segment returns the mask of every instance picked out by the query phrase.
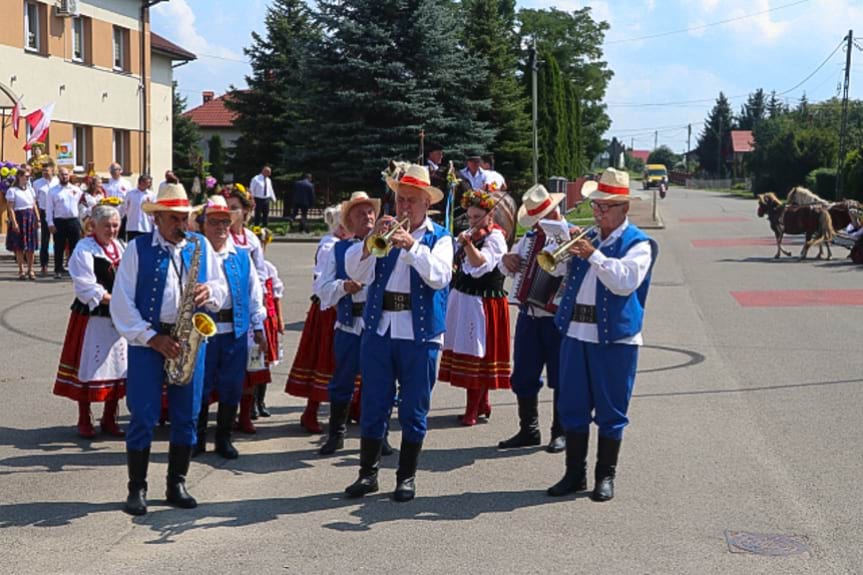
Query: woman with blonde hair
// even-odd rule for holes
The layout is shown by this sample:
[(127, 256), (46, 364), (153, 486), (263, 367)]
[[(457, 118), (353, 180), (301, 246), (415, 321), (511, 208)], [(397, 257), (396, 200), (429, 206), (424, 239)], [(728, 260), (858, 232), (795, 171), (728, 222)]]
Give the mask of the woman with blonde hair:
[[(34, 191), (30, 183), (30, 167), (25, 164), (19, 167), (14, 177), (15, 183), (6, 191), (7, 211), (7, 216), (9, 224), (9, 231), (6, 238), (6, 249), (14, 252), (18, 268), (19, 279), (23, 280), (27, 279), (36, 280), (33, 268), (35, 251), (38, 241), (38, 231), (40, 227), (40, 219)], [(24, 270), (25, 261), (27, 266), (26, 274)]]

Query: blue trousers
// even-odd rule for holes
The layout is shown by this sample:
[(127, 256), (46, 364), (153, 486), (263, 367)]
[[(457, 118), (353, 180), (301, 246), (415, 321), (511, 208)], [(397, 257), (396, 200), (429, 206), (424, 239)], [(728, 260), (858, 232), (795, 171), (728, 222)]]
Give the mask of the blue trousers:
[(563, 376), (560, 382), (558, 409), (563, 427), (567, 432), (588, 433), (591, 420), (599, 427), (599, 436), (619, 441), (628, 422), (627, 412), (634, 385), (637, 366), (639, 346), (622, 344), (599, 344), (583, 342), (570, 337), (563, 337), (560, 352), (560, 371)]
[[(162, 385), (165, 381), (164, 356), (149, 347), (130, 345), (128, 349), (128, 369), (126, 392), (127, 407), (130, 413), (130, 422), (126, 435), (127, 450), (143, 450), (151, 446), (154, 428), (161, 412)], [(186, 386), (167, 385), (170, 420), (170, 443), (180, 445), (193, 446), (196, 442), (196, 423), (200, 411), (203, 385), (206, 345), (204, 342), (199, 348), (195, 372), (190, 382)]]
[(329, 400), (331, 404), (340, 403), (349, 403), (353, 396), (356, 378), (360, 373), (360, 361), (361, 337), (336, 328), (334, 336), (334, 349), (335, 367), (333, 375), (328, 385)]
[(203, 398), (207, 401), (213, 391), (217, 391), (219, 403), (230, 405), (239, 405), (242, 393), (248, 358), (248, 340), (245, 334), (238, 338), (231, 332), (216, 335), (208, 339), (206, 353)]
[(548, 386), (552, 389), (558, 390), (561, 340), (560, 333), (554, 324), (554, 317), (535, 317), (522, 310), (518, 316), (515, 331), (511, 385), (512, 390), (518, 397), (537, 397), (542, 387), (542, 371), (545, 366)]
[(439, 344), (393, 339), (388, 336), (379, 336), (371, 330), (366, 330), (362, 337), (361, 345), (363, 389), (361, 400), (361, 437), (376, 439), (384, 438), (396, 391), (396, 379), (399, 383), (399, 418), (403, 440), (415, 443), (423, 442), (427, 429), (427, 417), (430, 406), (431, 394), (436, 378)]

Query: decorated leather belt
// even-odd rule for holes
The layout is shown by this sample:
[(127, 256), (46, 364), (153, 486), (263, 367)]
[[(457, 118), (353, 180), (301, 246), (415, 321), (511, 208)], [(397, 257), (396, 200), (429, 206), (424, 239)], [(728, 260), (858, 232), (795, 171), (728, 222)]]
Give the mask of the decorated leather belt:
[(159, 334), (164, 335), (172, 335), (175, 325), (175, 324), (159, 322), (157, 330)]
[(365, 303), (363, 302), (357, 302), (352, 304), (352, 317), (363, 317)]
[(233, 323), (233, 312), (232, 308), (228, 309), (222, 309), (217, 312), (213, 315), (213, 318), (216, 323)]
[(395, 312), (408, 311), (411, 309), (411, 296), (409, 293), (389, 292), (384, 292), (383, 305), (383, 310)]
[(597, 323), (596, 316), (596, 307), (588, 305), (576, 304), (573, 311), (572, 317), (572, 321), (582, 323)]

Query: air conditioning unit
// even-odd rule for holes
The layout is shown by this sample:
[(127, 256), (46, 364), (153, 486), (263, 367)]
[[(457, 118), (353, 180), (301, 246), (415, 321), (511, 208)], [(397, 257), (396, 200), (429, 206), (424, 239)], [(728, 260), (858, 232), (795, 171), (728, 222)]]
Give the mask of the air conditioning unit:
[(80, 15), (79, 0), (60, 0), (59, 6), (57, 6), (57, 15), (63, 17), (76, 17)]

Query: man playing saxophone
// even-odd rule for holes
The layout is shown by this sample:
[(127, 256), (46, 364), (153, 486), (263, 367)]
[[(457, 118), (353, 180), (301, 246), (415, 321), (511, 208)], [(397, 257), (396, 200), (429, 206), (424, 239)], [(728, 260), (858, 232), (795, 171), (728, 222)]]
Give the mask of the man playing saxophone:
[[(196, 443), (196, 424), (201, 405), (203, 383), (205, 344), (200, 345), (193, 357), (181, 357), (183, 346), (171, 336), (178, 321), (188, 321), (197, 307), (216, 313), (226, 298), (227, 288), (214, 252), (203, 236), (186, 232), (189, 214), (193, 211), (182, 184), (168, 184), (160, 189), (156, 201), (142, 206), (145, 212), (154, 214), (156, 228), (153, 232), (136, 237), (129, 245), (119, 266), (110, 305), (111, 316), (116, 330), (129, 341), (128, 361), (132, 368), (127, 381), (127, 404), (131, 417), (126, 439), (129, 480), (125, 512), (134, 515), (146, 514), (147, 472), (153, 430), (160, 413), (162, 386), (165, 379), (165, 361), (169, 359), (194, 363), (192, 379), (187, 385), (168, 385), (168, 395), (171, 424), (166, 497), (170, 504), (183, 508), (193, 508), (198, 504), (185, 488), (192, 448)], [(197, 268), (197, 282), (188, 280), (189, 271)]]

